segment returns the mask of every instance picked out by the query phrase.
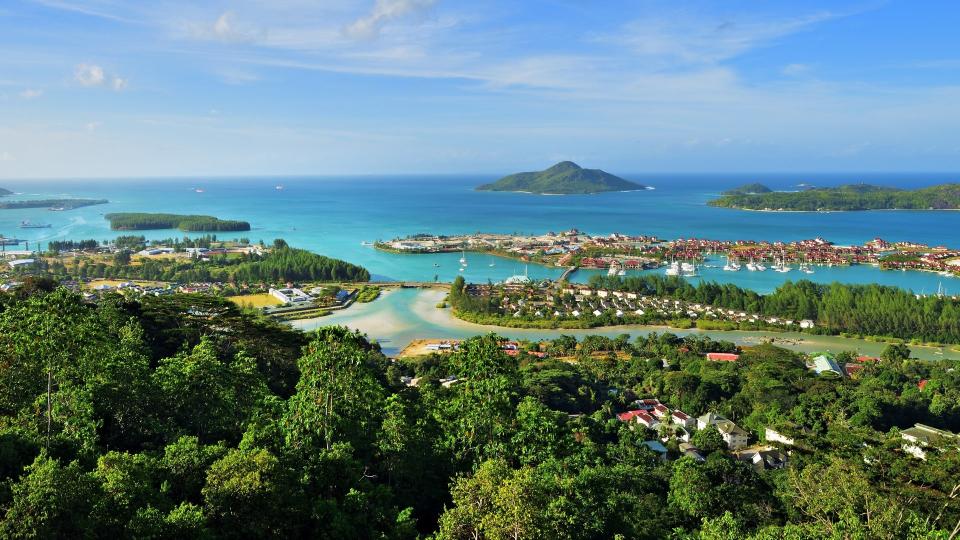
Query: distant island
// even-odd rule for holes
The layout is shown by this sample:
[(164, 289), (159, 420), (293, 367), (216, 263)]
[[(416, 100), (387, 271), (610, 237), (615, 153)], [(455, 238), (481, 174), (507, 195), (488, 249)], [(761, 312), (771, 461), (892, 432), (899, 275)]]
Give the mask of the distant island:
[[(77, 208), (88, 206), (108, 203), (109, 201), (105, 199), (43, 199), (41, 200), (35, 200), (13, 201), (0, 203), (0, 209), (16, 209), (39, 208), (47, 208), (54, 211), (71, 210)], [(4, 196), (11, 193), (7, 192)]]
[(781, 211), (852, 211), (875, 210), (951, 210), (960, 209), (960, 184), (945, 184), (924, 188), (909, 190), (865, 184), (852, 184), (826, 188), (812, 188), (795, 192), (766, 192), (744, 193), (742, 188), (724, 193), (722, 197), (708, 202), (710, 206), (750, 210)]
[(758, 183), (749, 183), (751, 184), (746, 184), (737, 188), (723, 192), (723, 195), (749, 195), (770, 193), (770, 192), (774, 191), (765, 185)]
[(5, 196), (7, 196), (13, 194), (13, 192), (9, 190), (2, 188), (0, 188), (0, 197)]
[(500, 179), (493, 183), (485, 184), (477, 187), (477, 191), (499, 191), (522, 192), (538, 194), (587, 194), (616, 191), (629, 191), (646, 189), (645, 186), (626, 180), (598, 169), (585, 169), (570, 161), (563, 161), (543, 171), (516, 173)]
[(212, 216), (202, 215), (184, 215), (160, 213), (111, 213), (105, 215), (105, 219), (110, 220), (111, 230), (152, 230), (177, 229), (188, 232), (217, 232), (248, 231), (252, 228), (247, 221), (223, 220)]

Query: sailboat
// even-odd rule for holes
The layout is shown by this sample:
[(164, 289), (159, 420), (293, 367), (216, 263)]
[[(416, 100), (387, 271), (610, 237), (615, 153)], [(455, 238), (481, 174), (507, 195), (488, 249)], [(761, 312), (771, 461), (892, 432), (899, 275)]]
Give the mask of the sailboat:
[(758, 267), (753, 260), (752, 258), (747, 264), (746, 266), (749, 271), (757, 271)]
[(727, 257), (727, 263), (724, 265), (723, 270), (732, 272), (739, 271), (741, 268), (740, 264), (734, 260), (735, 261), (731, 261), (729, 255)]
[(463, 250), (462, 255), (462, 256), (459, 261), (462, 266), (467, 266), (467, 261), (465, 257), (465, 250)]
[(493, 267), (495, 266), (495, 262), (492, 256), (490, 259), (489, 267)]
[(665, 275), (670, 276), (680, 276), (680, 264), (675, 261), (672, 261), (665, 271)]
[(682, 274), (685, 277), (694, 277), (698, 276), (697, 267), (695, 263), (691, 264), (685, 262), (681, 264)]

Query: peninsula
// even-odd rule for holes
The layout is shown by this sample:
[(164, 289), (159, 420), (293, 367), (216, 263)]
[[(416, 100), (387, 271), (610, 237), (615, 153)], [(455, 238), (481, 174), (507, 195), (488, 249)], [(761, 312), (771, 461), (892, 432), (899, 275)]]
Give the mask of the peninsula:
[(708, 202), (710, 206), (750, 210), (779, 211), (851, 211), (874, 210), (953, 210), (960, 209), (960, 184), (953, 183), (910, 190), (864, 184), (855, 184), (826, 188), (813, 188), (795, 192), (762, 191), (758, 189), (745, 190), (755, 185), (747, 186), (726, 192), (719, 198)]
[(477, 191), (498, 191), (521, 192), (540, 194), (589, 194), (616, 191), (630, 191), (646, 189), (646, 186), (632, 182), (598, 169), (585, 169), (570, 161), (563, 161), (543, 171), (517, 173), (502, 178), (493, 183), (485, 184), (477, 187)]
[(159, 213), (111, 213), (104, 216), (110, 222), (112, 230), (153, 230), (176, 229), (188, 232), (224, 232), (247, 231), (251, 229), (250, 225), (247, 221), (223, 220), (212, 216), (202, 215), (186, 215)]
[(88, 206), (108, 203), (109, 201), (105, 199), (43, 199), (41, 200), (28, 200), (4, 202), (0, 203), (0, 209), (16, 209), (39, 208), (47, 208), (53, 211), (71, 210), (77, 208)]

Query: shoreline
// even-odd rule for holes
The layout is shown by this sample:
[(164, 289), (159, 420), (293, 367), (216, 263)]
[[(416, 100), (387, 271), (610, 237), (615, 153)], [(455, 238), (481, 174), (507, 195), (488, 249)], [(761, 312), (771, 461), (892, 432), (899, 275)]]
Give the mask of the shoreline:
[[(625, 333), (635, 337), (656, 332), (669, 332), (678, 335), (705, 335), (747, 346), (768, 342), (799, 352), (835, 351), (850, 350), (877, 356), (888, 343), (850, 337), (784, 332), (725, 330), (678, 329), (657, 325), (621, 325), (600, 327), (589, 329), (528, 329), (479, 324), (461, 320), (453, 316), (451, 307), (437, 309), (436, 305), (446, 293), (428, 289), (419, 290), (395, 289), (383, 293), (379, 299), (367, 304), (355, 304), (348, 309), (322, 318), (286, 322), (295, 328), (308, 332), (323, 326), (341, 325), (361, 331), (382, 344), (386, 350), (397, 353), (414, 340), (423, 339), (459, 339), (493, 332), (509, 338), (531, 340), (555, 339), (562, 335), (603, 335), (612, 336)], [(921, 360), (941, 360), (947, 358), (960, 358), (960, 345), (948, 345), (941, 347), (915, 345), (907, 344)], [(406, 299), (400, 297), (411, 294), (412, 298)]]

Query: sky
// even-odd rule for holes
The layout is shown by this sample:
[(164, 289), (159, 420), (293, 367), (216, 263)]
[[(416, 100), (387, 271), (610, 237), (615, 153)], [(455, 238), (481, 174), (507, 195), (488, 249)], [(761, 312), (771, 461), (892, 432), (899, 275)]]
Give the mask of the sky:
[(960, 40), (956, 36), (960, 2), (919, 0), (834, 1), (411, 0), (4, 0), (0, 5), (0, 178), (486, 173), (541, 169), (563, 159), (617, 173), (674, 172), (958, 171), (960, 158)]

